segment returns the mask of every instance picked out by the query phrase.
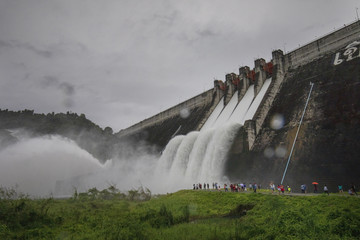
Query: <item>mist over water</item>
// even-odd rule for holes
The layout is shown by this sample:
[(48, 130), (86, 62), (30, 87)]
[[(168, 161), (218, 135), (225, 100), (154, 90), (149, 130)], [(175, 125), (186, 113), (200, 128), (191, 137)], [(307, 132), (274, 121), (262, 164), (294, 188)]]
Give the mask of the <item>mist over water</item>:
[(35, 197), (58, 196), (68, 196), (74, 193), (75, 188), (80, 192), (95, 187), (101, 190), (115, 184), (118, 189), (125, 191), (141, 186), (150, 187), (145, 184), (153, 171), (155, 160), (156, 162), (158, 157), (138, 152), (133, 154), (134, 158), (108, 160), (105, 164), (101, 164), (100, 161), (84, 150), (79, 147), (76, 143), (69, 139), (55, 135), (32, 138), (25, 138), (21, 139), (16, 143), (0, 150), (0, 186), (6, 187), (16, 188), (17, 191), (28, 194)]
[[(39, 137), (31, 137), (19, 131), (9, 131), (12, 136), (12, 144), (0, 146), (0, 185), (4, 187), (16, 187), (18, 191), (35, 197), (58, 196), (69, 196), (73, 194), (75, 189), (79, 192), (84, 192), (95, 187), (100, 190), (113, 186), (123, 192), (141, 187), (149, 188), (152, 193), (163, 193), (192, 188), (192, 184), (203, 183), (225, 183), (229, 181), (224, 172), (227, 155), (238, 132), (245, 120), (252, 118), (256, 111), (270, 84), (271, 79), (267, 79), (258, 95), (254, 97), (253, 86), (250, 86), (242, 100), (238, 102), (237, 93), (225, 108), (221, 100), (200, 132), (191, 132), (184, 136), (175, 136), (167, 145), (161, 155), (149, 154), (146, 146), (136, 143), (123, 143), (121, 149), (115, 149), (116, 153), (108, 155), (118, 156), (108, 160), (103, 164), (86, 151), (79, 147), (74, 141), (56, 135)], [(286, 149), (279, 147), (275, 149), (267, 149), (263, 154), (268, 157), (285, 155)], [(183, 118), (189, 113), (183, 112)], [(281, 118), (277, 118), (277, 122), (281, 123)]]
[(185, 136), (174, 137), (167, 146), (161, 157), (149, 154), (140, 147), (129, 145), (123, 157), (116, 158), (109, 160), (104, 164), (81, 148), (73, 141), (63, 137), (55, 135), (32, 138), (28, 137), (20, 138), (16, 143), (4, 148), (0, 152), (0, 186), (5, 187), (16, 187), (17, 192), (26, 193), (33, 197), (44, 197), (53, 196), (57, 197), (70, 196), (74, 193), (75, 189), (79, 192), (84, 192), (94, 187), (101, 190), (113, 185), (123, 192), (143, 186), (150, 189), (152, 193), (160, 193), (173, 192), (185, 188), (190, 189), (193, 183), (218, 181), (222, 180), (225, 157), (240, 124), (230, 124), (216, 129), (210, 129), (200, 132), (192, 132)]
[(0, 151), (0, 185), (8, 187), (13, 187), (17, 186), (19, 191), (36, 196), (40, 196), (49, 195), (54, 192), (54, 188), (57, 181), (62, 181), (76, 176), (85, 175), (92, 173), (96, 173), (103, 170), (105, 166), (100, 164), (98, 160), (94, 158), (87, 152), (81, 149), (73, 142), (59, 136), (47, 136), (36, 138), (25, 138), (10, 146)]

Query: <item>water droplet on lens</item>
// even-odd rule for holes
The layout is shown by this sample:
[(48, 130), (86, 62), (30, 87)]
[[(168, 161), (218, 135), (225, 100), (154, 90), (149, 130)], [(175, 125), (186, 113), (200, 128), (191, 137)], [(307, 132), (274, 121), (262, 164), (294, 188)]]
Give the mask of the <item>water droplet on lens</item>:
[(277, 147), (275, 151), (275, 155), (280, 158), (286, 157), (285, 156), (287, 152), (286, 148), (282, 146), (278, 146), (280, 147)]
[(267, 147), (264, 151), (264, 156), (268, 158), (270, 158), (274, 156), (275, 152), (273, 148), (269, 147)]
[(184, 118), (188, 118), (190, 114), (190, 111), (186, 108), (185, 108), (181, 110), (180, 113), (180, 117), (186, 119)]
[(270, 123), (271, 127), (272, 128), (276, 130), (281, 129), (284, 125), (284, 118), (282, 114), (275, 114), (272, 118)]

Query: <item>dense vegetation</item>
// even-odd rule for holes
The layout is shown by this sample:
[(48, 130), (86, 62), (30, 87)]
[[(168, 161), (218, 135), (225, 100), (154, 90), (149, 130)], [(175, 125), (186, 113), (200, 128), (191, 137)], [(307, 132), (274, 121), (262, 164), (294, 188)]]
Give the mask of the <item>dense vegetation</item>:
[(238, 193), (211, 191), (201, 191), (185, 190), (170, 194), (152, 197), (150, 191), (142, 189), (129, 191), (127, 194), (121, 193), (113, 187), (103, 190), (91, 189), (86, 193), (75, 193), (71, 199), (41, 199), (33, 200), (20, 196), (8, 189), (1, 189), (0, 212), (0, 239), (360, 239), (360, 198), (353, 196), (328, 195), (307, 196), (298, 196), (245, 193)]
[(104, 161), (112, 157), (112, 155), (116, 153), (115, 149), (119, 148), (120, 140), (113, 134), (113, 130), (109, 127), (103, 129), (86, 118), (84, 114), (69, 113), (61, 113), (37, 114), (32, 110), (15, 111), (3, 110), (0, 109), (0, 139), (1, 145), (5, 146), (15, 141), (12, 136), (6, 133), (6, 129), (23, 129), (27, 131), (27, 133), (33, 136), (40, 136), (50, 134), (57, 134), (66, 137), (75, 141), (79, 146), (87, 151), (100, 160)]

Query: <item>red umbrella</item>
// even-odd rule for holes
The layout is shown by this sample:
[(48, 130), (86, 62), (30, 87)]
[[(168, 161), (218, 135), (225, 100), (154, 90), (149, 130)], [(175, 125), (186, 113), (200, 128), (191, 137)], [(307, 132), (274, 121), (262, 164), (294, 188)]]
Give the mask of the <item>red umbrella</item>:
[(316, 182), (312, 182), (312, 184), (319, 184)]

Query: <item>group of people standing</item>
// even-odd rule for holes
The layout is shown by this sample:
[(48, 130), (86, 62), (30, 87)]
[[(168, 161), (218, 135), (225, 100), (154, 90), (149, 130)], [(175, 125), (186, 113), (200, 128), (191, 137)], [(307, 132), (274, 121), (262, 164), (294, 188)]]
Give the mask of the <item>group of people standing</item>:
[(209, 183), (204, 183), (203, 185), (200, 183), (196, 184), (193, 184), (193, 190), (204, 189), (209, 189)]
[[(259, 185), (255, 183), (251, 184), (251, 182), (248, 186), (244, 183), (241, 183), (237, 184), (229, 184), (231, 185), (225, 184), (223, 185), (223, 189), (226, 193), (230, 190), (232, 192), (245, 192), (249, 189), (256, 193), (257, 189), (261, 189), (261, 185), (259, 183)], [(272, 181), (269, 186), (273, 194), (277, 189), (278, 194), (280, 194), (291, 193), (292, 191), (291, 187), (289, 185), (285, 186), (279, 183), (276, 187)], [(193, 184), (193, 189), (195, 190), (202, 189), (206, 190), (206, 189), (210, 190), (210, 186), (208, 182), (203, 184), (199, 183), (197, 184)], [(348, 192), (351, 195), (358, 195), (354, 184), (351, 184), (351, 186)], [(216, 182), (215, 182), (213, 183), (212, 184), (212, 189), (215, 190), (221, 191), (221, 185)], [(300, 187), (301, 193), (307, 193), (307, 188), (306, 184), (302, 184)], [(312, 184), (314, 188), (313, 192), (318, 194), (318, 184), (317, 182), (313, 182)], [(329, 190), (326, 184), (325, 184), (323, 188), (323, 193), (330, 195), (329, 194)], [(343, 193), (343, 187), (342, 185), (338, 185), (338, 189), (339, 193)]]
[[(313, 184), (314, 188), (314, 193), (317, 193), (318, 191), (318, 187), (317, 189), (318, 183), (316, 182), (311, 183)], [(328, 194), (329, 196), (329, 191), (327, 185), (325, 184), (323, 189), (324, 193)], [(306, 186), (307, 185), (303, 184), (301, 186), (302, 193), (306, 193)], [(342, 190), (342, 185), (341, 188)]]
[[(356, 191), (356, 188), (354, 184), (350, 184), (350, 189), (349, 187), (348, 194), (351, 195), (358, 195)], [(342, 193), (343, 195), (343, 187), (342, 185), (338, 185), (338, 189), (339, 193)]]
[[(354, 184), (351, 184), (349, 189), (348, 192), (351, 195), (357, 195), (356, 189)], [(313, 191), (314, 193), (318, 193), (318, 184), (317, 182), (313, 182)], [(307, 193), (307, 188), (306, 184), (302, 184), (300, 187), (302, 193)], [(329, 194), (329, 189), (326, 184), (325, 184), (323, 188), (323, 193), (330, 195)], [(337, 188), (339, 193), (343, 193), (343, 185), (339, 184)]]
[(285, 194), (285, 191), (289, 193), (291, 193), (291, 188), (288, 184), (286, 187), (286, 189), (284, 185), (280, 184), (276, 185), (278, 186), (276, 188), (274, 183), (270, 183), (270, 188), (273, 194), (275, 192), (275, 188), (278, 192), (278, 194)]
[[(225, 183), (223, 186), (223, 190), (226, 192), (228, 192), (230, 188), (231, 193), (232, 192), (243, 192), (248, 190), (249, 189), (253, 190), (255, 193), (257, 189), (261, 189), (261, 185), (257, 185), (256, 183), (252, 184), (250, 183), (247, 189), (246, 183), (232, 184), (229, 185)], [(193, 184), (193, 190), (210, 189), (209, 183), (203, 183), (205, 184), (198, 183), (197, 184)], [(213, 183), (212, 184), (212, 189), (215, 190), (222, 190), (221, 185), (216, 182), (215, 182)]]
[[(237, 184), (230, 184), (230, 188), (231, 192), (244, 192), (248, 190), (249, 189), (253, 190), (255, 193), (257, 189), (261, 189), (261, 185), (258, 185), (255, 183), (252, 184), (250, 183), (247, 189), (246, 183), (239, 183)], [(224, 184), (225, 191), (229, 191), (227, 189), (227, 184)]]

